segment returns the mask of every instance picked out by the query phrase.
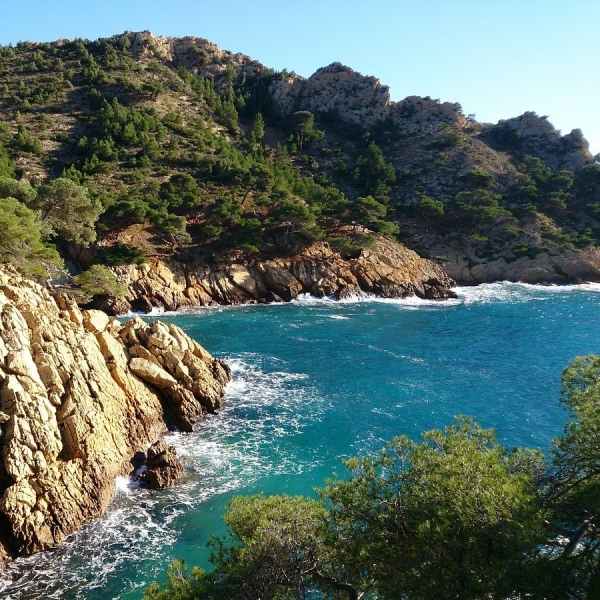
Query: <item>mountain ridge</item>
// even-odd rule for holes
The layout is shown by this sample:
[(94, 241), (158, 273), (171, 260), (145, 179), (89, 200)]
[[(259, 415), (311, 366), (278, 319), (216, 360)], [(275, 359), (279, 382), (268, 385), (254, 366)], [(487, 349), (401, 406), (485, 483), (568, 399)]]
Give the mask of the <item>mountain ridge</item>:
[[(76, 271), (106, 260), (108, 250), (116, 260), (129, 260), (115, 243), (135, 239), (131, 227), (146, 224), (155, 229), (154, 241), (146, 250), (152, 255), (171, 255), (185, 263), (201, 255), (237, 258), (242, 252), (245, 265), (283, 256), (325, 239), (343, 258), (375, 242), (368, 229), (396, 239), (425, 257), (432, 258), (460, 283), (475, 283), (500, 277), (535, 282), (570, 282), (585, 278), (600, 279), (595, 249), (600, 242), (599, 208), (600, 170), (580, 130), (562, 136), (547, 119), (532, 112), (493, 124), (482, 124), (463, 114), (460, 104), (410, 96), (398, 102), (391, 101), (388, 88), (377, 79), (335, 62), (306, 78), (285, 71), (278, 73), (241, 53), (233, 54), (202, 38), (156, 36), (150, 32), (128, 33), (98, 40), (63, 40), (46, 44), (25, 42), (1, 49), (1, 64), (7, 82), (0, 91), (0, 138), (17, 179), (37, 187), (61, 175), (88, 189), (104, 208), (97, 225), (98, 241), (87, 250), (55, 240)], [(581, 260), (558, 260), (566, 252), (581, 255)]]

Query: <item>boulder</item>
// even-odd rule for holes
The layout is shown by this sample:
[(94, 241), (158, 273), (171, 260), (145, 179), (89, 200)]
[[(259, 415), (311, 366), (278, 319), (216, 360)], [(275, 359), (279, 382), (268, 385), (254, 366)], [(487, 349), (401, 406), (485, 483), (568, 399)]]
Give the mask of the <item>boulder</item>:
[(183, 466), (177, 455), (174, 447), (169, 445), (163, 440), (159, 440), (149, 447), (147, 454), (145, 478), (148, 486), (154, 489), (169, 487), (175, 484), (183, 473)]

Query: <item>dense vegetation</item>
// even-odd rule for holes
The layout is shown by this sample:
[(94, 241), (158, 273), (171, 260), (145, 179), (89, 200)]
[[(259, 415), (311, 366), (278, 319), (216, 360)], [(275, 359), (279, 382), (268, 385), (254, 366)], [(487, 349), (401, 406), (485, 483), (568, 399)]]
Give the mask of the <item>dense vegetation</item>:
[(329, 481), (316, 499), (284, 496), (234, 497), (225, 516), (229, 535), (211, 540), (213, 571), (207, 572), (176, 563), (170, 568), (166, 585), (153, 584), (145, 593), (146, 600), (239, 599), (365, 598), (427, 600), (434, 598), (478, 599), (537, 598), (556, 599), (597, 598), (600, 593), (600, 538), (598, 529), (600, 477), (600, 356), (578, 358), (563, 372), (563, 400), (570, 414), (562, 436), (555, 441), (549, 457), (523, 447), (510, 451), (496, 443), (493, 433), (462, 417), (453, 426), (425, 433), (420, 443), (402, 436), (393, 440), (378, 457), (347, 460), (348, 477)]
[[(78, 222), (80, 235), (65, 235), (63, 230), (43, 231), (43, 213), (39, 224), (43, 239), (57, 242), (64, 257), (74, 250), (64, 242), (90, 244), (97, 236), (80, 228), (95, 228), (103, 242), (98, 248), (112, 245), (119, 231), (137, 223), (151, 228), (155, 247), (172, 251), (182, 249), (182, 259), (194, 248), (212, 251), (280, 252), (295, 240), (305, 241), (329, 236), (341, 247), (351, 247), (361, 237), (355, 232), (352, 240), (339, 233), (341, 225), (361, 222), (392, 233), (398, 229), (385, 221), (386, 206), (368, 195), (351, 201), (324, 177), (305, 176), (289, 153), (290, 148), (305, 147), (324, 134), (314, 130), (314, 114), (297, 110), (289, 121), (289, 140), (270, 148), (264, 143), (265, 119), (261, 111), (279, 123), (275, 109), (265, 97), (265, 86), (276, 74), (266, 69), (240, 84), (231, 73), (229, 82), (217, 91), (213, 79), (196, 75), (184, 67), (168, 68), (150, 57), (134, 59), (127, 36), (95, 42), (80, 40), (58, 44), (20, 44), (0, 49), (0, 63), (4, 79), (0, 95), (2, 100), (0, 162), (4, 178), (16, 178), (29, 195), (17, 199), (28, 206), (41, 188), (71, 184), (64, 209), (78, 215), (83, 204), (74, 195), (87, 198), (85, 221)], [(118, 246), (111, 252), (98, 249), (97, 260), (114, 264), (144, 260), (144, 250)], [(1, 195), (5, 198), (15, 198), (7, 182)], [(183, 107), (175, 99), (183, 94), (188, 100)], [(377, 181), (370, 181), (366, 188), (376, 191)], [(11, 261), (23, 267), (23, 260)]]
[[(200, 40), (190, 45), (184, 60), (166, 54), (151, 36), (140, 45), (132, 34), (94, 41), (78, 40), (40, 44), (27, 42), (0, 48), (0, 176), (30, 187), (24, 197), (4, 182), (2, 192), (6, 220), (22, 225), (20, 237), (11, 236), (3, 254), (29, 274), (47, 272), (58, 262), (50, 243), (79, 269), (96, 264), (140, 263), (151, 253), (175, 253), (183, 261), (228, 251), (249, 256), (294, 252), (314, 239), (327, 239), (342, 252), (351, 252), (371, 241), (359, 224), (399, 239), (424, 253), (441, 245), (467, 250), (477, 256), (503, 256), (510, 261), (524, 255), (583, 248), (600, 240), (600, 168), (586, 152), (584, 141), (576, 136), (527, 138), (509, 125), (481, 126), (471, 119), (466, 126), (432, 121), (427, 127), (413, 128), (419, 115), (407, 104), (396, 121), (380, 122), (369, 129), (343, 121), (335, 111), (309, 111), (298, 105), (284, 115), (269, 90), (272, 84), (289, 76), (218, 50)], [(560, 167), (572, 153), (585, 157), (572, 169)], [(48, 210), (61, 186), (65, 190), (62, 207)], [(69, 231), (58, 224), (71, 221), (70, 215), (77, 216)], [(119, 240), (122, 231), (132, 231), (127, 244)], [(91, 245), (91, 252), (80, 253), (81, 245)]]

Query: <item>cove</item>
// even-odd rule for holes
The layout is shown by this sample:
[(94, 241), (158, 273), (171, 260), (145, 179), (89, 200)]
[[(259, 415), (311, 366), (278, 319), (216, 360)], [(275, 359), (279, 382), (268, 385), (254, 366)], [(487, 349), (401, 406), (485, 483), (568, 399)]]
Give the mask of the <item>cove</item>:
[(486, 427), (493, 427), (503, 444), (548, 448), (553, 437), (560, 433), (565, 415), (559, 403), (561, 369), (576, 355), (600, 352), (600, 285), (544, 287), (502, 283), (458, 289), (459, 300), (440, 303), (412, 300), (335, 302), (308, 298), (289, 304), (219, 308), (160, 316), (177, 324), (219, 358), (227, 360), (234, 373), (222, 411), (200, 423), (194, 433), (169, 435), (187, 469), (179, 486), (158, 492), (133, 487), (127, 480), (118, 481), (115, 498), (108, 513), (53, 550), (14, 562), (9, 571), (14, 582), (0, 582), (0, 594), (6, 599), (139, 599), (150, 580), (163, 577), (170, 560), (178, 558), (207, 567), (206, 541), (213, 533), (222, 533), (221, 513), (233, 494), (266, 493), (309, 494), (335, 471), (343, 475), (342, 458), (378, 451), (393, 436), (405, 433), (416, 439), (422, 431), (451, 423), (456, 414), (469, 414)]

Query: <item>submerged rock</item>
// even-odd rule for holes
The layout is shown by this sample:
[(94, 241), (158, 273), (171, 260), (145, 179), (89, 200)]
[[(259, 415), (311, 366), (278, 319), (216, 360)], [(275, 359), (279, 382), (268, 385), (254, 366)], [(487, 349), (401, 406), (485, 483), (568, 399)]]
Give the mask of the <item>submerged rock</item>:
[[(139, 318), (123, 324), (97, 311), (82, 311), (66, 297), (53, 298), (48, 291), (3, 267), (0, 277), (0, 557), (30, 554), (57, 544), (87, 521), (102, 514), (113, 496), (115, 477), (131, 473), (131, 459), (162, 436), (172, 424), (188, 430), (207, 409), (213, 411), (220, 406), (224, 386), (230, 376), (230, 370), (177, 327), (157, 322), (148, 325)], [(178, 468), (167, 448), (164, 464), (156, 463), (155, 484), (161, 487), (175, 478)], [(155, 446), (155, 463), (162, 454), (162, 446)]]

